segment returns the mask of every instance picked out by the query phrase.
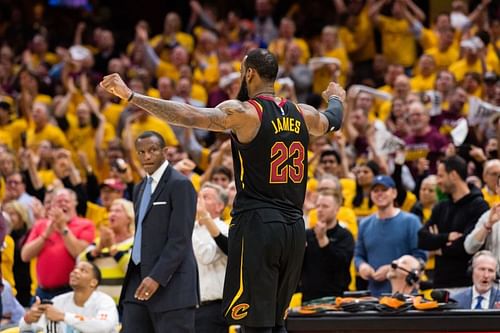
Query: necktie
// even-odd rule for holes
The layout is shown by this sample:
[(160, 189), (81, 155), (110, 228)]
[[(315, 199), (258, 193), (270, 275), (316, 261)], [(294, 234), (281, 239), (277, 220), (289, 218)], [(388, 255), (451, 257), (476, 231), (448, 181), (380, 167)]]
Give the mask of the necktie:
[(482, 305), (481, 304), (484, 298), (484, 297), (480, 295), (478, 296), (477, 297), (477, 302), (474, 308), (475, 309), (482, 309)]
[(142, 196), (139, 208), (139, 211), (137, 227), (135, 234), (134, 242), (132, 252), (132, 258), (133, 262), (137, 265), (141, 262), (141, 251), (142, 229), (142, 221), (144, 217), (150, 201), (152, 192), (152, 177), (148, 177), (146, 183)]

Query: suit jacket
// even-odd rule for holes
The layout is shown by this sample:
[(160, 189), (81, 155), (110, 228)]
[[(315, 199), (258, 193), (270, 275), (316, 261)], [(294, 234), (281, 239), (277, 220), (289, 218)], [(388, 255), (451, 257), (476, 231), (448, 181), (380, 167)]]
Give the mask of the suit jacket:
[[(457, 301), (458, 305), (458, 308), (463, 309), (471, 309), (472, 301), (472, 294), (473, 296), (472, 287), (468, 287), (467, 289), (453, 296), (453, 299)], [(492, 287), (490, 298), (488, 306), (488, 309), (495, 309), (495, 303), (500, 302), (500, 290), (494, 287)]]
[[(161, 284), (155, 294), (145, 303), (151, 312), (161, 312), (196, 306), (199, 302), (199, 289), (197, 267), (192, 245), (192, 239), (196, 210), (196, 193), (190, 180), (181, 174), (169, 164), (152, 194), (148, 207), (142, 222), (141, 260), (140, 267), (141, 280), (148, 276)], [(136, 228), (140, 203), (146, 183), (145, 178), (134, 188), (134, 206), (136, 214)], [(131, 268), (133, 264), (131, 261), (127, 271), (120, 299), (122, 303), (132, 272)]]

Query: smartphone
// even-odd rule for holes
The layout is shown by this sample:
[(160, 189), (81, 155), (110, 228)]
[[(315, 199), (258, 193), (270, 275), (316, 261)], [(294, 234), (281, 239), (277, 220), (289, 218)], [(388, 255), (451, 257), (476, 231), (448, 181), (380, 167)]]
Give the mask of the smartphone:
[(52, 306), (53, 302), (49, 299), (42, 299), (41, 302), (41, 304), (51, 304)]

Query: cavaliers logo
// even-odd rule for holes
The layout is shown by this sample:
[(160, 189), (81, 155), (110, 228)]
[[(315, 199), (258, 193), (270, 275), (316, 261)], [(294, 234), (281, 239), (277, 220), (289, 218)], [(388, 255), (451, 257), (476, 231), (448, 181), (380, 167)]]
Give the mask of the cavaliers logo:
[(248, 308), (250, 307), (249, 304), (245, 303), (241, 303), (233, 307), (232, 310), (231, 317), (235, 320), (240, 320), (244, 318), (248, 315)]

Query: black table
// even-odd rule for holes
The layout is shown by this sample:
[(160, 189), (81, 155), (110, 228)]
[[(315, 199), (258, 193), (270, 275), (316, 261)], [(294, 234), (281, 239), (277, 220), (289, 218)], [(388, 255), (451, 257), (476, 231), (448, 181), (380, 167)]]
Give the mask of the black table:
[(446, 311), (412, 311), (396, 314), (390, 314), (374, 312), (355, 313), (339, 312), (332, 311), (320, 315), (310, 316), (298, 316), (292, 315), (287, 318), (286, 326), (289, 333), (323, 332), (337, 333), (372, 332), (483, 332), (500, 332), (500, 310), (486, 310), (480, 311), (458, 310), (450, 310)]

